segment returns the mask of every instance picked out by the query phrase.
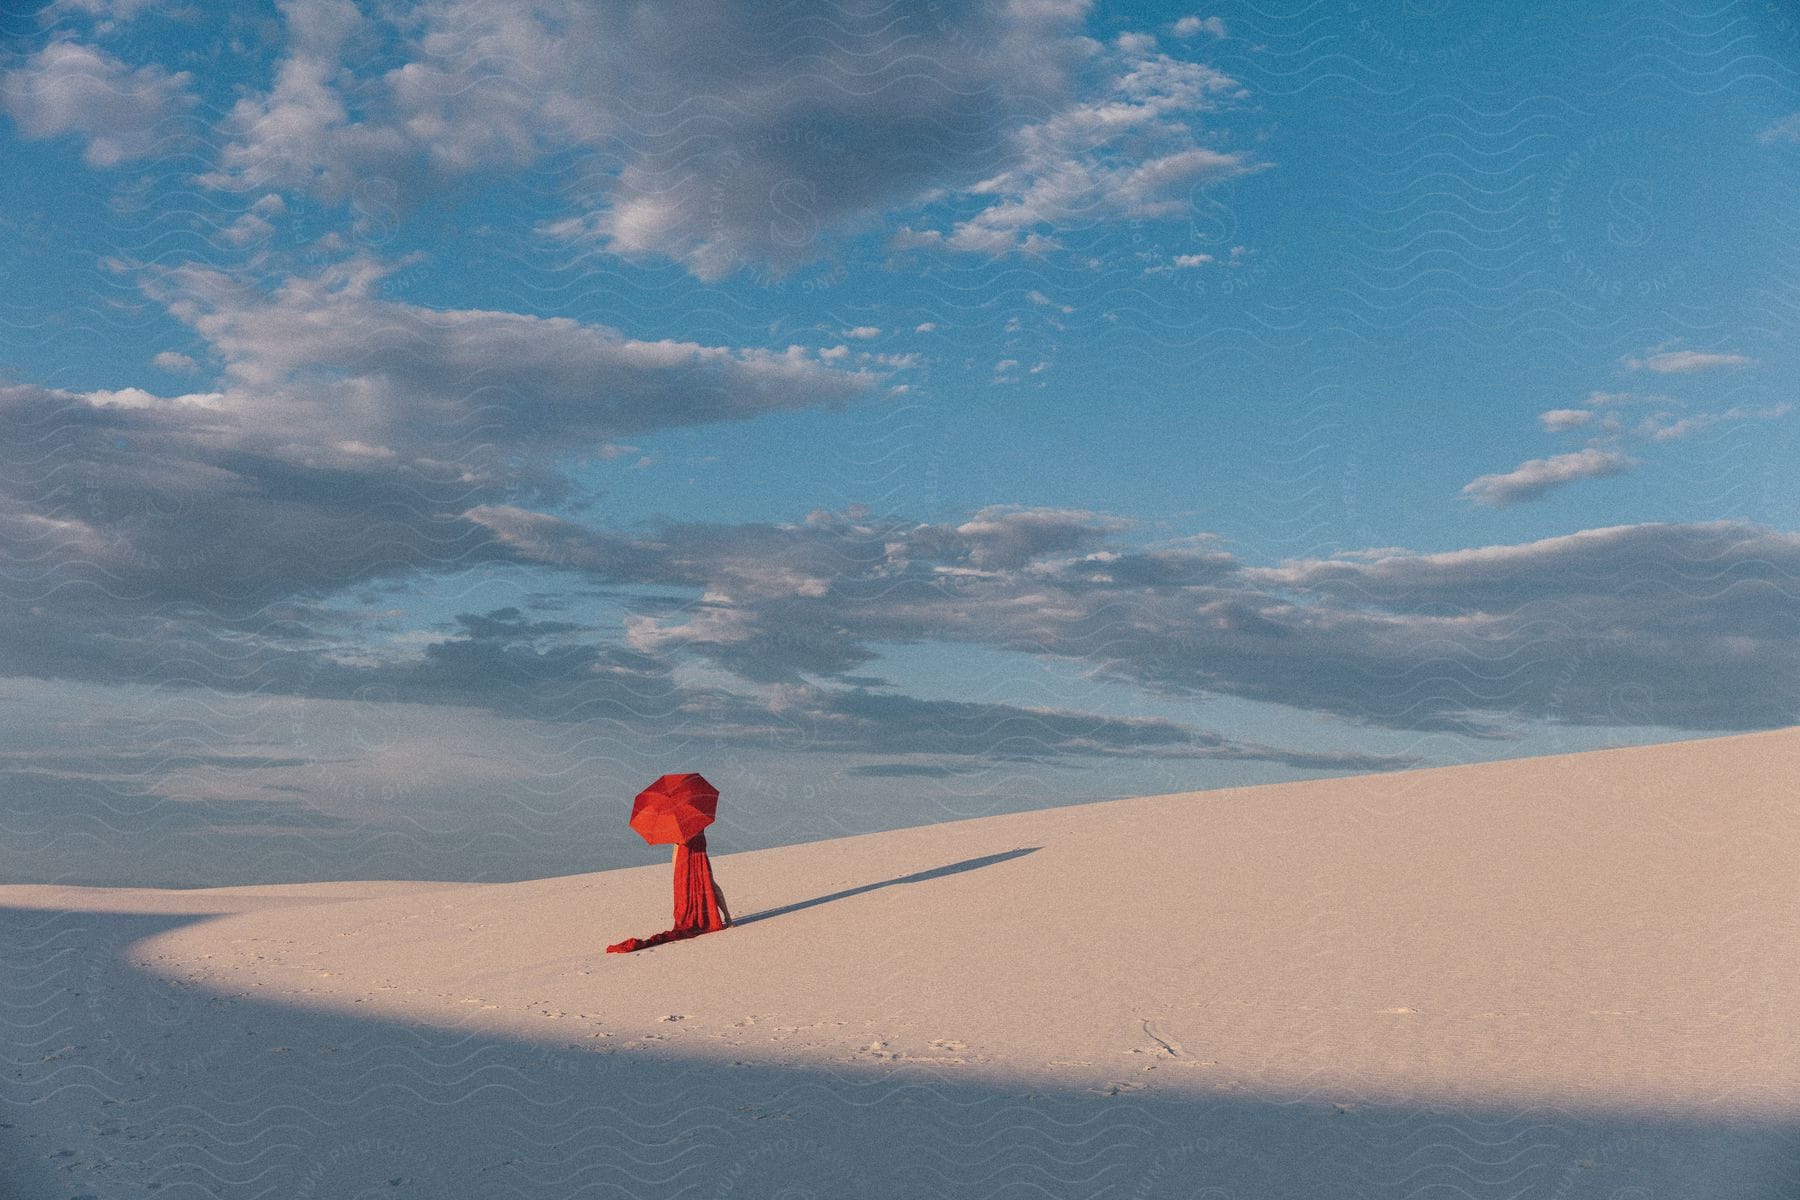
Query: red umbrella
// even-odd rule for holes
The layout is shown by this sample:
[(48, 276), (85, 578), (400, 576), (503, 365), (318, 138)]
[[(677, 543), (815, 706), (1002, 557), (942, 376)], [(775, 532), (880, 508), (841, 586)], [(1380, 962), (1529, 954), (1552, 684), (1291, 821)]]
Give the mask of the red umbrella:
[(686, 843), (715, 820), (719, 791), (698, 773), (665, 774), (635, 798), (629, 824), (651, 845)]
[(607, 947), (609, 953), (629, 952), (726, 928), (731, 920), (722, 892), (713, 878), (703, 829), (714, 821), (719, 792), (697, 773), (664, 775), (635, 798), (629, 824), (651, 845), (674, 843), (674, 928), (647, 938), (630, 938)]

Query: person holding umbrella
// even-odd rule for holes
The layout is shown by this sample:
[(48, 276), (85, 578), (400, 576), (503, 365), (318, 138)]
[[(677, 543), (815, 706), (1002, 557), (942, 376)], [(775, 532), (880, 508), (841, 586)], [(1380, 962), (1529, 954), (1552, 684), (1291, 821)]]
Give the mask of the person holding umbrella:
[(719, 791), (697, 773), (665, 774), (636, 797), (629, 824), (651, 845), (674, 844), (674, 928), (645, 938), (630, 938), (606, 947), (607, 953), (625, 953), (728, 928), (732, 921), (722, 891), (713, 877), (703, 829), (715, 820)]

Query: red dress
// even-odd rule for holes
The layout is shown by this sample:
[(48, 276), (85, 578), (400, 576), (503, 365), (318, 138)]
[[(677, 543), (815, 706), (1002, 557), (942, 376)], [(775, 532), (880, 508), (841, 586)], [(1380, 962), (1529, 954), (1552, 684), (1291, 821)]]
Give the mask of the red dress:
[(731, 922), (725, 899), (713, 877), (703, 832), (697, 834), (686, 843), (677, 845), (674, 854), (674, 928), (646, 938), (630, 938), (606, 948), (608, 953), (629, 952), (726, 928)]

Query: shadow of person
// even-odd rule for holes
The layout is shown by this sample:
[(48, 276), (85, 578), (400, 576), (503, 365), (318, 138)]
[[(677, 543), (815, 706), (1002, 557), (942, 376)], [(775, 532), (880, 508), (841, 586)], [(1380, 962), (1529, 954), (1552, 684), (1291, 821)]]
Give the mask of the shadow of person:
[(1001, 863), (1033, 853), (1042, 847), (1026, 847), (970, 859), (903, 876), (864, 885), (736, 918), (731, 925), (740, 926), (863, 894), (883, 888), (930, 880)]

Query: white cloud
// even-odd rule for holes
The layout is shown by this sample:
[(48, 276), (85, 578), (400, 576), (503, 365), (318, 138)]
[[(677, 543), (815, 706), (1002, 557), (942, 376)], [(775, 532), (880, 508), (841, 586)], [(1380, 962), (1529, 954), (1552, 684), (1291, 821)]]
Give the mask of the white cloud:
[(1245, 94), (1238, 82), (1208, 66), (1128, 47), (1101, 94), (1070, 104), (1044, 122), (1021, 129), (1013, 138), (1013, 153), (1006, 168), (965, 190), (969, 197), (995, 197), (987, 207), (934, 238), (906, 229), (897, 247), (929, 245), (996, 256), (1017, 252), (1034, 253), (1054, 247), (1056, 232), (1113, 220), (1170, 218), (1191, 211), (1193, 189), (1265, 168), (1246, 152), (1220, 150), (1198, 143), (1195, 118)]
[(239, 99), (222, 125), (232, 139), (220, 150), (218, 169), (201, 177), (208, 186), (244, 190), (280, 189), (309, 192), (333, 201), (346, 199), (359, 187), (380, 187), (402, 177), (417, 178), (418, 145), (406, 132), (387, 122), (354, 119), (340, 85), (353, 80), (346, 62), (350, 42), (368, 33), (368, 22), (353, 0), (281, 0), (279, 6), (286, 24), (287, 44), (268, 93)]
[(91, 166), (108, 167), (156, 153), (177, 132), (172, 120), (195, 103), (188, 89), (192, 76), (187, 72), (170, 73), (153, 64), (134, 69), (102, 49), (72, 41), (53, 41), (0, 78), (0, 103), (26, 137), (41, 138), (73, 133), (89, 140), (83, 157)]
[(1710, 353), (1687, 350), (1677, 350), (1650, 354), (1643, 357), (1628, 357), (1623, 362), (1629, 370), (1649, 370), (1659, 374), (1688, 373), (1722, 367), (1749, 365), (1754, 361), (1742, 355), (1729, 353)]
[(881, 331), (878, 327), (868, 326), (860, 326), (856, 327), (840, 330), (840, 336), (853, 339), (862, 340), (872, 339), (879, 336)]
[[(1547, 433), (1585, 433), (1588, 449), (1528, 461), (1507, 473), (1480, 476), (1461, 489), (1465, 497), (1489, 506), (1506, 506), (1540, 498), (1551, 490), (1577, 480), (1621, 474), (1639, 465), (1616, 447), (1633, 442), (1669, 443), (1721, 423), (1771, 420), (1786, 416), (1792, 409), (1787, 403), (1763, 408), (1734, 407), (1726, 410), (1678, 415), (1684, 403), (1671, 397), (1650, 394), (1594, 391), (1586, 399), (1587, 408), (1551, 409), (1537, 415)], [(1689, 361), (1690, 351), (1665, 352), (1646, 361), (1673, 360), (1650, 368), (1667, 372), (1702, 369)], [(1628, 405), (1657, 404), (1660, 409), (1629, 425), (1622, 410)], [(1744, 360), (1736, 356), (1693, 356), (1697, 358)]]
[(923, 322), (915, 327), (915, 333), (930, 333), (936, 331), (939, 327), (935, 322)]
[[(1059, 248), (1058, 230), (1106, 220), (1179, 216), (1195, 187), (1260, 168), (1247, 153), (1200, 143), (1194, 120), (1243, 92), (1222, 73), (1155, 52), (1154, 38), (1124, 33), (1106, 48), (1081, 34), (1091, 0), (1064, 0), (851, 14), (822, 0), (789, 11), (778, 29), (753, 12), (718, 6), (680, 20), (565, 0), (510, 7), (485, 0), (429, 0), (404, 11), (343, 0), (278, 0), (285, 40), (266, 88), (240, 97), (218, 128), (223, 140), (205, 186), (257, 193), (305, 193), (353, 208), (358, 233), (383, 230), (410, 205), (472, 172), (521, 169), (570, 148), (586, 153), (575, 212), (544, 221), (540, 233), (628, 256), (672, 258), (706, 280), (755, 264), (781, 272), (828, 254), (832, 238), (874, 226), (884, 215), (961, 198), (983, 200), (985, 209), (947, 229), (902, 228), (894, 245), (1035, 256)], [(185, 77), (146, 67), (133, 74), (102, 52), (61, 41), (12, 76), (7, 99), (26, 130), (90, 132), (90, 158), (108, 162), (148, 153), (158, 114), (187, 103)], [(270, 235), (275, 214), (252, 211), (221, 232), (226, 243), (248, 246)], [(128, 94), (103, 105), (69, 98), (100, 81)], [(807, 46), (803, 70), (795, 70), (796, 46)]]
[(1592, 409), (1556, 409), (1540, 413), (1539, 418), (1545, 429), (1551, 432), (1563, 432), (1580, 428), (1589, 424), (1596, 418)]
[[(270, 89), (237, 105), (216, 184), (243, 187), (266, 181), (342, 199), (366, 175), (391, 186), (402, 200), (424, 186), (490, 168), (519, 168), (570, 146), (593, 151), (590, 202), (579, 216), (545, 226), (561, 236), (587, 236), (622, 254), (664, 254), (711, 278), (749, 260), (785, 267), (820, 252), (804, 243), (815, 232), (854, 225), (891, 202), (909, 201), (951, 176), (971, 175), (992, 161), (1004, 132), (1064, 93), (1070, 73), (1091, 44), (1078, 34), (1092, 0), (1049, 0), (993, 5), (957, 0), (924, 10), (857, 11), (821, 0), (788, 6), (777, 23), (756, 10), (720, 4), (678, 13), (608, 0), (540, 0), (528, 6), (464, 0), (359, 6), (351, 0), (279, 0), (288, 42)], [(394, 59), (401, 64), (376, 75), (359, 64)]]
[(1595, 390), (1589, 393), (1585, 403), (1593, 408), (1617, 407), (1637, 403), (1680, 404), (1680, 402), (1664, 396), (1627, 392), (1611, 392)]
[(129, 21), (153, 5), (156, 0), (56, 0), (39, 14), (41, 23), (53, 20), (62, 13), (80, 13), (90, 17), (102, 19), (102, 25), (109, 27), (115, 23)]
[(982, 509), (952, 530), (955, 536), (965, 548), (969, 563), (982, 568), (1017, 568), (1052, 554), (1067, 553), (1098, 546), (1108, 534), (1127, 528), (1130, 522), (1077, 509), (1053, 509), (994, 506)]
[(274, 231), (275, 227), (272, 222), (255, 213), (245, 213), (220, 232), (220, 238), (233, 246), (241, 247), (268, 238)]
[(163, 351), (155, 355), (152, 360), (152, 365), (162, 370), (183, 374), (192, 374), (198, 372), (198, 365), (194, 359), (182, 353), (170, 351)]
[(1055, 302), (1042, 292), (1036, 289), (1027, 292), (1025, 299), (1035, 306), (1051, 308), (1066, 315), (1075, 312), (1073, 306)]
[(1783, 118), (1758, 133), (1758, 140), (1764, 144), (1783, 143), (1795, 144), (1800, 143), (1800, 113), (1795, 113)]
[(1508, 506), (1540, 498), (1552, 490), (1580, 480), (1624, 474), (1638, 463), (1620, 452), (1589, 448), (1581, 451), (1526, 461), (1507, 473), (1481, 476), (1464, 486), (1462, 494), (1475, 502), (1491, 506)]
[(1175, 23), (1172, 31), (1178, 37), (1189, 38), (1204, 32), (1216, 38), (1223, 38), (1227, 36), (1227, 28), (1222, 18), (1217, 16), (1202, 17), (1191, 15), (1182, 18)]
[(1170, 262), (1153, 264), (1144, 269), (1144, 275), (1154, 275), (1171, 274), (1176, 271), (1196, 269), (1214, 261), (1213, 256), (1205, 254), (1176, 255)]
[(1791, 405), (1782, 404), (1759, 409), (1735, 407), (1723, 411), (1698, 413), (1672, 420), (1673, 414), (1659, 413), (1645, 419), (1635, 430), (1636, 435), (1657, 442), (1665, 442), (1677, 440), (1720, 423), (1776, 419), (1787, 415), (1791, 410)]

